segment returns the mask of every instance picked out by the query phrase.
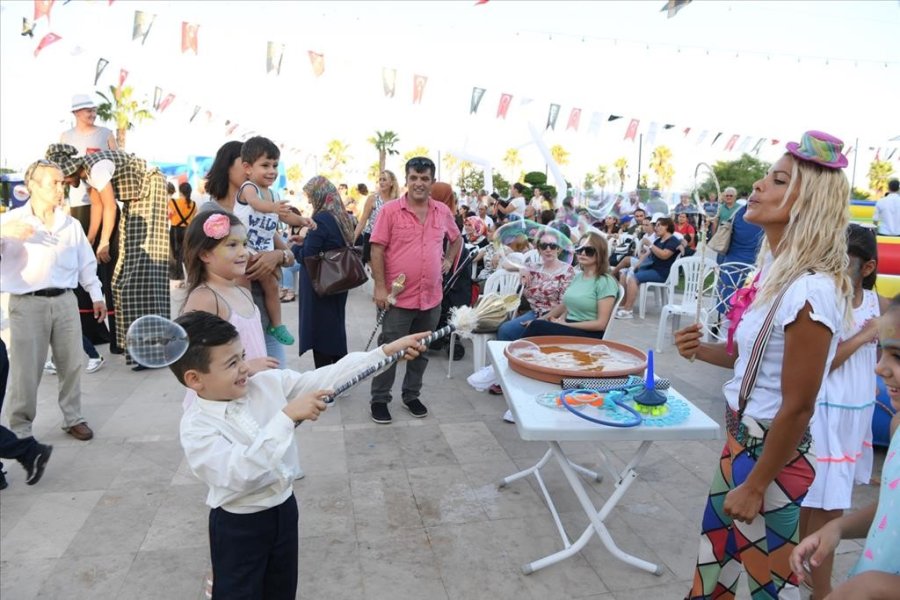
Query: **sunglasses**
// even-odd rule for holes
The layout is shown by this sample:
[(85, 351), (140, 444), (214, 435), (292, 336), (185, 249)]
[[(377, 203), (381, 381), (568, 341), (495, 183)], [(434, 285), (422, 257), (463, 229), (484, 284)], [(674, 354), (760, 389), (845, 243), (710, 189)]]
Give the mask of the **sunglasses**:
[(430, 159), (426, 157), (414, 157), (407, 162), (406, 165), (407, 170), (412, 169), (418, 172), (422, 172), (426, 170), (431, 170), (433, 173), (435, 169), (435, 163)]
[(588, 257), (592, 257), (596, 256), (597, 252), (595, 248), (590, 246), (580, 246), (575, 249), (575, 254), (582, 254)]
[(555, 250), (559, 249), (559, 245), (555, 243), (551, 243), (542, 242), (538, 243), (538, 245), (539, 250), (545, 250), (550, 249)]

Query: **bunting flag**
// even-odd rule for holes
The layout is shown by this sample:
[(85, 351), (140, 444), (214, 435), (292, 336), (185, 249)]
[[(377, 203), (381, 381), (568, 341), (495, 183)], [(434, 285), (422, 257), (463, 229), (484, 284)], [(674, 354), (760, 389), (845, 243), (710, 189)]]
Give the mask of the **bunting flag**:
[(845, 153), (845, 156), (849, 157), (852, 152), (853, 152), (855, 148), (854, 146), (850, 146)]
[(190, 50), (196, 55), (198, 54), (198, 34), (199, 24), (195, 24), (187, 22), (182, 22), (181, 52), (184, 54)]
[(522, 97), (519, 103), (519, 105), (523, 107), (532, 103), (533, 102), (533, 98), (527, 97)]
[(55, 0), (34, 0), (34, 14), (33, 21), (38, 21), (42, 17), (46, 16), (49, 24), (50, 20), (50, 14)]
[(156, 15), (142, 11), (136, 9), (134, 16), (132, 40), (140, 39), (143, 46), (149, 34), (155, 19)]
[(676, 126), (673, 124), (665, 124), (663, 127), (664, 130), (668, 130), (673, 128)]
[(723, 134), (723, 132), (718, 132), (714, 138), (711, 144), (713, 147)]
[(891, 160), (897, 150), (897, 148), (893, 148), (890, 153), (886, 158), (886, 160)]
[(505, 119), (510, 105), (513, 97), (512, 95), (507, 93), (503, 93), (500, 98), (498, 106), (497, 113), (496, 117)]
[(169, 93), (158, 105), (158, 111), (161, 113), (173, 102), (175, 98), (174, 94)]
[(696, 140), (695, 145), (699, 145), (700, 144), (705, 140), (708, 135), (709, 131), (707, 130), (702, 130), (698, 136)]
[(659, 126), (657, 122), (651, 122), (647, 134), (647, 148), (653, 148), (654, 146)]
[(60, 40), (61, 38), (60, 36), (52, 32), (45, 35), (40, 41), (34, 51), (34, 57), (36, 58), (43, 49), (52, 44)]
[(550, 103), (548, 114), (545, 130), (548, 129), (555, 130), (556, 123), (560, 109), (561, 108), (559, 104), (554, 104)]
[(33, 21), (28, 20), (27, 17), (22, 17), (22, 29), (20, 35), (24, 37), (25, 36), (33, 38), (36, 25)]
[(162, 89), (158, 86), (156, 86), (154, 92), (153, 108), (158, 111), (159, 109), (162, 98)]
[(599, 133), (601, 125), (604, 119), (600, 112), (594, 111), (592, 114), (590, 122), (588, 128), (588, 134), (595, 136), (597, 136)]
[(276, 76), (280, 75), (284, 50), (284, 44), (269, 41), (267, 44), (267, 62), (266, 71), (268, 74), (275, 70)]
[(324, 54), (315, 52), (309, 49), (308, 54), (311, 64), (312, 70), (314, 74), (317, 78), (321, 76), (324, 72), (325, 68), (324, 59)]
[(778, 145), (780, 140), (776, 139), (772, 139), (771, 144), (774, 145)]
[(413, 98), (412, 102), (415, 104), (421, 104), (423, 97), (425, 87), (427, 83), (427, 76), (414, 74), (413, 83)]
[(236, 122), (232, 124), (229, 120), (226, 120), (225, 125), (226, 126), (225, 135), (228, 136), (232, 135), (238, 126)]
[(385, 68), (382, 69), (382, 77), (383, 89), (385, 97), (393, 98), (395, 95), (397, 69)]
[(691, 127), (687, 127), (683, 129), (683, 134), (686, 138), (688, 136), (691, 130)]
[(479, 108), (480, 103), (487, 89), (478, 87), (473, 87), (470, 102), (470, 114), (476, 114)]
[(126, 80), (128, 76), (128, 71), (124, 69), (120, 69), (119, 79), (119, 83), (118, 88), (120, 89), (123, 87)]
[(765, 139), (765, 138), (760, 137), (758, 140), (751, 150), (752, 153), (758, 155), (759, 152), (763, 143), (764, 143)]
[(623, 140), (630, 140), (634, 141), (637, 134), (638, 129), (640, 120), (636, 119), (631, 119)]
[(724, 148), (725, 151), (733, 151), (738, 140), (740, 136), (734, 133), (729, 139)]
[(751, 136), (745, 136), (738, 147), (738, 152), (745, 153), (748, 149), (752, 140)]
[(667, 18), (670, 19), (674, 17), (679, 11), (687, 5), (691, 3), (692, 0), (668, 0), (666, 4), (662, 8), (659, 12), (667, 12)]
[(566, 130), (573, 129), (577, 132), (579, 127), (580, 122), (581, 110), (580, 108), (573, 108), (570, 113), (570, 115), (567, 123)]
[(199, 113), (201, 109), (201, 105), (195, 105), (191, 116), (189, 122), (193, 122)]
[(609, 122), (615, 121), (615, 120), (623, 118), (622, 116), (618, 115), (610, 115), (607, 120)]
[(99, 80), (99, 79), (106, 67), (109, 63), (109, 61), (103, 58), (99, 58), (96, 65), (95, 69), (95, 73), (94, 86), (96, 86)]

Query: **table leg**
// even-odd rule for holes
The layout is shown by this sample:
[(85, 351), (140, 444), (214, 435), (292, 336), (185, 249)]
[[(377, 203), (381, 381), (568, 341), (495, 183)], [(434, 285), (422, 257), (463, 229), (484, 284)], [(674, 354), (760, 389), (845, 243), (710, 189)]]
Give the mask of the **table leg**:
[[(553, 454), (583, 509), (592, 522), (574, 544), (567, 545), (563, 550), (523, 566), (523, 573), (529, 574), (544, 567), (554, 564), (580, 551), (595, 532), (612, 555), (624, 562), (657, 575), (661, 575), (663, 571), (662, 567), (631, 555), (618, 548), (604, 524), (605, 519), (637, 477), (635, 469), (649, 449), (651, 442), (644, 441), (631, 460), (618, 476), (615, 489), (599, 511), (593, 505), (567, 456), (563, 452), (558, 442), (550, 442), (550, 452)], [(609, 469), (608, 460), (602, 452), (604, 462)]]

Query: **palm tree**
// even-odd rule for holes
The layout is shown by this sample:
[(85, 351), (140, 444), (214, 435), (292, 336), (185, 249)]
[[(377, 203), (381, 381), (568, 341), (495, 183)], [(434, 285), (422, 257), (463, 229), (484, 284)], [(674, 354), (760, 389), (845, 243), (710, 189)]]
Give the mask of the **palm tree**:
[(340, 140), (334, 139), (327, 143), (326, 151), (322, 157), (326, 167), (323, 175), (337, 185), (343, 177), (342, 167), (349, 161), (349, 157), (347, 153), (349, 146)]
[(663, 190), (669, 189), (674, 175), (674, 168), (671, 163), (672, 153), (670, 149), (666, 146), (661, 145), (656, 147), (652, 152), (650, 164), (650, 168), (656, 175), (658, 189)]
[(606, 187), (609, 182), (609, 178), (608, 167), (605, 165), (599, 165), (596, 170), (594, 174), (594, 183), (602, 189)]
[(376, 130), (375, 135), (367, 140), (375, 147), (379, 154), (378, 171), (379, 175), (385, 168), (386, 159), (388, 155), (396, 155), (400, 153), (394, 147), (399, 140), (398, 135), (394, 132), (389, 130), (381, 131)]
[(126, 132), (142, 121), (153, 119), (154, 117), (145, 101), (132, 100), (133, 90), (131, 86), (118, 87), (110, 85), (111, 100), (101, 92), (97, 93), (105, 100), (97, 108), (98, 117), (103, 121), (108, 122), (114, 121), (116, 125), (116, 141), (119, 149), (124, 149), (126, 142)]
[(303, 178), (302, 168), (299, 164), (293, 163), (287, 168), (285, 173), (288, 181), (292, 183), (294, 188), (298, 188)]
[(557, 165), (562, 166), (569, 164), (569, 159), (570, 153), (566, 150), (561, 145), (557, 144), (550, 147), (550, 153), (553, 159)]
[(521, 167), (522, 163), (520, 156), (519, 150), (515, 148), (508, 148), (502, 160), (503, 164), (509, 169), (509, 181), (513, 182), (518, 179), (515, 175), (515, 172)]
[(893, 172), (893, 168), (890, 162), (881, 160), (876, 158), (871, 164), (867, 174), (869, 179), (869, 187), (876, 199), (882, 198), (886, 194), (888, 187), (888, 181), (890, 176)]
[(422, 157), (427, 157), (429, 153), (428, 148), (422, 146), (418, 146), (413, 149), (403, 154), (402, 158), (404, 163), (415, 157), (424, 156)]
[(627, 172), (628, 164), (628, 160), (624, 157), (620, 157), (613, 162), (613, 167), (616, 171), (615, 174), (619, 184), (620, 192), (624, 190), (625, 181)]

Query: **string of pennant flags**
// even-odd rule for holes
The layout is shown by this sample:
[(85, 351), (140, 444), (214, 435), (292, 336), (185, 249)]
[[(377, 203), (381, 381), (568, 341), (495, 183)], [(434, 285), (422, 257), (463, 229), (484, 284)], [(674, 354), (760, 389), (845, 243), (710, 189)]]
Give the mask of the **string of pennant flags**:
[[(564, 130), (598, 137), (606, 123), (620, 121), (627, 124), (622, 141), (636, 141), (639, 133), (649, 148), (654, 147), (659, 132), (679, 127), (685, 140), (692, 139), (697, 146), (705, 144), (715, 148), (720, 141), (724, 142), (720, 149), (729, 152), (758, 154), (768, 144), (777, 145), (780, 141), (778, 136), (763, 136), (735, 133), (691, 126), (684, 126), (578, 107), (569, 107)], [(144, 10), (134, 10), (131, 40), (144, 46), (153, 29), (158, 15)], [(201, 23), (181, 21), (181, 53), (199, 55), (201, 51)], [(266, 74), (280, 77), (286, 51), (286, 44), (269, 40), (266, 44)], [(30, 22), (24, 17), (22, 35), (33, 39), (36, 23), (45, 18), (49, 26), (55, 0), (34, 0), (34, 19)], [(425, 101), (429, 76), (421, 73), (406, 73), (403, 77), (411, 76), (411, 104), (420, 105)], [(396, 97), (400, 75), (397, 68), (385, 66), (381, 68), (382, 92), (385, 98), (392, 99)], [(176, 93), (155, 85), (152, 106), (159, 113), (165, 112), (176, 100)], [(504, 91), (499, 94), (494, 115), (497, 120), (506, 120), (514, 106), (515, 94)], [(310, 49), (306, 53), (313, 76), (320, 79), (326, 71), (326, 53)], [(488, 88), (476, 86), (472, 88), (468, 114), (477, 116), (488, 95)], [(555, 131), (563, 108), (561, 104), (550, 102), (544, 129)], [(60, 35), (50, 31), (39, 40), (34, 52), (35, 59), (49, 46), (62, 39)], [(193, 104), (189, 119), (192, 124), (201, 113), (205, 113), (207, 122), (213, 122), (213, 113), (199, 104)], [(96, 63), (94, 82), (95, 87), (111, 61), (101, 56)], [(237, 131), (239, 124), (231, 119), (225, 119), (225, 135), (230, 136)], [(128, 70), (123, 66), (119, 71), (118, 90), (122, 89), (128, 77)], [(689, 2), (667, 2), (664, 8), (676, 12)], [(898, 147), (891, 146), (884, 148), (888, 161), (895, 156)], [(524, 107), (532, 103), (533, 99), (520, 95), (517, 107)], [(868, 147), (880, 156), (883, 148)], [(857, 150), (851, 146), (846, 154)], [(116, 0), (107, 0), (110, 7)], [(587, 121), (587, 128), (582, 127), (583, 121)]]

